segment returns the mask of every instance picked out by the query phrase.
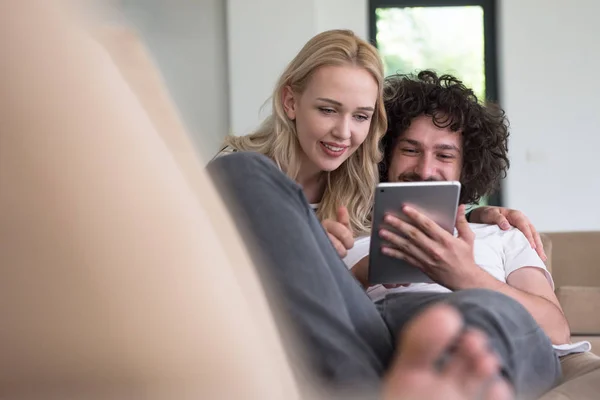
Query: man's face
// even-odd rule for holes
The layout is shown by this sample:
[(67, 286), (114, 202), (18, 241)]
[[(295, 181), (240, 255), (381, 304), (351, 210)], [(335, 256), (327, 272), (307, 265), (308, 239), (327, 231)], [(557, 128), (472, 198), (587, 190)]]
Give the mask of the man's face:
[(430, 116), (423, 115), (414, 119), (409, 127), (403, 135), (399, 137), (392, 152), (388, 173), (388, 182), (417, 181), (437, 181), (460, 180), (462, 165), (462, 135), (458, 132), (454, 132), (447, 128), (441, 129), (434, 124)]

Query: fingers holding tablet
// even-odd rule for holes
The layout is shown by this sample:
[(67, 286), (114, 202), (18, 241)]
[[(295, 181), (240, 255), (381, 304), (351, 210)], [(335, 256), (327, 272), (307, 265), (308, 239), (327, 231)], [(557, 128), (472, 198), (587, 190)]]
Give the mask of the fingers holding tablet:
[(433, 282), (429, 274), (424, 271), (424, 266), (432, 265), (439, 251), (438, 244), (453, 236), (460, 192), (460, 182), (446, 181), (444, 182), (411, 182), (385, 183), (378, 185), (375, 195), (375, 205), (373, 217), (373, 231), (371, 237), (369, 279), (370, 284), (382, 283), (387, 284)]

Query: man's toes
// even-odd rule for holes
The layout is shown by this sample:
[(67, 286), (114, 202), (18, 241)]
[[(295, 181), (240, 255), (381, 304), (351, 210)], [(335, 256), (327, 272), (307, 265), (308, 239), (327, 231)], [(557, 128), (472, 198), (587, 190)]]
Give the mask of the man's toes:
[(463, 322), (462, 318), (456, 309), (448, 305), (443, 304), (440, 304), (429, 307), (414, 318), (406, 325), (402, 335), (399, 348), (402, 362), (406, 367), (421, 368), (431, 368), (446, 351), (458, 338), (463, 328)]
[(496, 378), (499, 374), (499, 362), (497, 357), (488, 349), (486, 336), (481, 331), (469, 329), (465, 331), (461, 337), (457, 342), (455, 348), (450, 355), (442, 371), (445, 377), (460, 384), (465, 393), (471, 396), (476, 396), (483, 393), (486, 393), (490, 385)]
[(488, 340), (484, 333), (478, 330), (472, 329), (464, 334), (461, 343), (462, 347), (458, 350), (463, 352), (464, 356), (468, 358), (472, 367), (472, 373), (483, 378), (495, 375), (499, 372), (500, 364), (498, 357), (489, 349)]
[(385, 381), (383, 398), (453, 399), (484, 398), (488, 400), (504, 400), (510, 398), (510, 386), (496, 385), (499, 369), (499, 362), (496, 356), (488, 349), (486, 336), (478, 331), (464, 329), (464, 323), (458, 311), (449, 305), (440, 304), (430, 307), (414, 318), (404, 329), (400, 343), (398, 356)]

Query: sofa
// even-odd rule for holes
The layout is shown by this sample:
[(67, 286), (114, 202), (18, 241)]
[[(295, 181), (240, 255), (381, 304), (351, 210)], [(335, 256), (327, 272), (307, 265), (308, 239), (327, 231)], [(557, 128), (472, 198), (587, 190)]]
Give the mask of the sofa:
[(600, 312), (595, 308), (600, 306), (600, 267), (598, 263), (600, 259), (600, 232), (570, 232), (568, 233), (552, 233), (544, 234), (545, 248), (550, 257), (546, 264), (552, 272), (555, 282), (556, 294), (562, 306), (571, 329), (573, 341), (582, 340), (589, 340), (595, 350), (600, 350)]
[[(597, 263), (600, 258), (600, 232), (574, 232), (570, 233), (546, 233), (542, 235), (546, 252), (549, 257), (547, 264), (554, 277), (557, 294), (572, 330), (572, 341), (587, 340), (592, 343), (592, 353), (580, 353), (566, 356), (561, 359), (564, 376), (559, 385), (541, 398), (545, 400), (592, 399), (600, 397), (600, 358), (593, 353), (595, 351), (600, 352), (600, 312), (594, 311), (596, 306), (600, 307), (600, 268)], [(99, 33), (98, 38), (103, 44), (143, 105), (166, 144), (181, 162), (192, 164), (196, 156), (177, 112), (170, 99), (161, 77), (144, 47), (135, 33), (125, 28), (115, 27)], [(184, 168), (187, 172), (193, 168)]]
[(554, 389), (541, 398), (545, 400), (592, 399), (600, 397), (600, 358), (593, 353), (600, 352), (600, 311), (595, 309), (600, 306), (600, 244), (600, 232), (563, 232), (559, 233), (543, 233), (542, 238), (548, 258), (546, 265), (552, 273), (555, 283), (555, 291), (570, 326), (573, 342), (587, 340), (592, 344), (592, 352), (573, 354), (561, 358), (563, 373), (562, 382)]

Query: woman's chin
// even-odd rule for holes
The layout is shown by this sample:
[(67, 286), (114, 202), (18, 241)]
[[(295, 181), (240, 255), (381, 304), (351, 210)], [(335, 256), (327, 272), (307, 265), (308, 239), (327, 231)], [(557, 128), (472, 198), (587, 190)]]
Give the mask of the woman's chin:
[(326, 160), (328, 161), (322, 161), (318, 164), (320, 169), (324, 172), (331, 172), (337, 169), (342, 165), (344, 160), (334, 160), (336, 161), (330, 160)]

